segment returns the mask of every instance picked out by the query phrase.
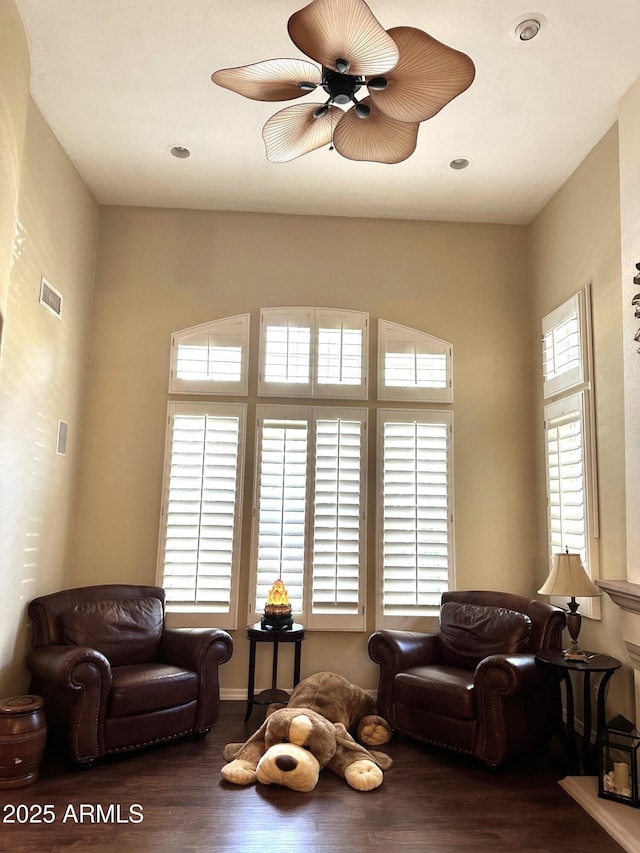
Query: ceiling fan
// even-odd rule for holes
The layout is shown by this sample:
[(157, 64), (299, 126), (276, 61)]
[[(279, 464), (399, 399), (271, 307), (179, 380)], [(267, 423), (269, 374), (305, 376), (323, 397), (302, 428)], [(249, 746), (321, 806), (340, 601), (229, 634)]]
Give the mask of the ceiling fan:
[[(475, 76), (475, 66), (467, 55), (440, 42), (423, 31), (412, 27), (398, 27), (385, 31), (363, 0), (314, 0), (289, 18), (288, 31), (294, 44), (322, 68), (301, 59), (273, 59), (214, 72), (211, 77), (214, 83), (251, 99), (262, 101), (284, 101), (298, 98), (320, 88), (328, 96), (323, 103), (301, 103), (284, 108), (268, 119), (263, 129), (267, 159), (273, 162), (286, 162), (329, 144), (347, 159), (399, 164), (415, 151), (420, 123), (433, 117), (447, 104), (470, 86)], [(369, 94), (358, 101), (355, 95), (365, 89)]]

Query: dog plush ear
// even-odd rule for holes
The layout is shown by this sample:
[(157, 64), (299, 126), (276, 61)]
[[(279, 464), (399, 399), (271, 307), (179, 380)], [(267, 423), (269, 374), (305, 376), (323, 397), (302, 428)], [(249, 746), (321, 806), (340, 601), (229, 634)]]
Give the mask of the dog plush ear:
[(378, 751), (370, 750), (355, 741), (342, 724), (335, 724), (337, 742), (342, 751), (353, 761), (367, 758), (375, 763), (383, 770), (389, 769), (393, 764), (393, 760), (387, 755)]
[(222, 767), (221, 774), (226, 781), (239, 785), (247, 785), (256, 781), (256, 768), (260, 759), (265, 752), (265, 735), (267, 724), (267, 719), (261, 726), (244, 744), (228, 744), (223, 751), (223, 756), (229, 763)]

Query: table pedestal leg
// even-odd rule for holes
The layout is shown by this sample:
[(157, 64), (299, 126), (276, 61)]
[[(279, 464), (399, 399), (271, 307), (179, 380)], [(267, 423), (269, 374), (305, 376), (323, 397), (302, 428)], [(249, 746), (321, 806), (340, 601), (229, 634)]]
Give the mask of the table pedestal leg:
[(592, 711), (591, 688), (591, 673), (587, 671), (584, 673), (583, 692), (583, 709), (584, 725), (582, 745), (582, 750), (583, 764), (585, 763), (589, 754), (591, 747), (591, 723)]
[(274, 692), (277, 688), (277, 681), (278, 659), (278, 641), (276, 640), (273, 644), (272, 674), (272, 689)]
[(572, 680), (568, 671), (563, 671), (563, 678), (565, 685), (566, 707), (566, 721), (567, 743), (568, 750), (570, 757), (573, 762), (578, 763), (579, 759), (576, 742), (575, 723), (575, 715)]
[(247, 707), (244, 722), (246, 723), (250, 717), (253, 706), (255, 673), (256, 647), (256, 642), (250, 639), (249, 671), (248, 676)]

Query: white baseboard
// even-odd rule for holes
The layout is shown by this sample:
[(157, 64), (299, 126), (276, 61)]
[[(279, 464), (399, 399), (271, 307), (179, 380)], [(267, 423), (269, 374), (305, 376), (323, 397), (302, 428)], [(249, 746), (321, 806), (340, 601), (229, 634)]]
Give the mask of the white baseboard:
[[(247, 692), (246, 688), (220, 688), (220, 697), (222, 701), (247, 701)], [(256, 695), (264, 690), (271, 689), (269, 688), (261, 688), (259, 687), (254, 690)], [(286, 691), (290, 693), (292, 691)]]
[[(246, 688), (220, 688), (220, 697), (222, 701), (247, 701), (247, 692)], [(373, 690), (366, 690), (375, 700), (377, 696), (377, 692), (374, 688)], [(257, 688), (255, 692), (258, 693), (269, 688)]]
[(220, 697), (222, 701), (235, 701), (239, 700), (243, 701), (247, 701), (247, 692), (246, 688), (220, 688)]
[(569, 776), (559, 781), (559, 785), (622, 846), (627, 853), (640, 853), (640, 811), (627, 805), (598, 797), (598, 779), (594, 776)]

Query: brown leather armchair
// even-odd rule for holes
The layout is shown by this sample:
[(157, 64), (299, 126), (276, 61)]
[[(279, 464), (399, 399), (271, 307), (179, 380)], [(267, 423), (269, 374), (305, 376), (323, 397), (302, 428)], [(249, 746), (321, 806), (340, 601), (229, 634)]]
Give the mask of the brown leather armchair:
[(549, 739), (558, 720), (560, 695), (549, 668), (535, 663), (535, 653), (542, 649), (559, 649), (566, 616), (561, 608), (519, 595), (489, 591), (468, 591), (443, 593), (439, 631), (432, 634), (383, 629), (370, 636), (368, 647), (370, 658), (381, 666), (376, 708), (393, 729), (425, 742), (477, 757), (495, 768), (512, 756)]
[(48, 731), (66, 744), (73, 760), (81, 765), (89, 765), (99, 756), (131, 750), (190, 734), (203, 738), (217, 721), (220, 708), (218, 667), (232, 657), (233, 643), (229, 633), (218, 629), (168, 629), (164, 627), (164, 589), (157, 587), (113, 584), (71, 589), (35, 598), (27, 608), (32, 621), (32, 647), (26, 664), (32, 675), (30, 691), (44, 698)]

